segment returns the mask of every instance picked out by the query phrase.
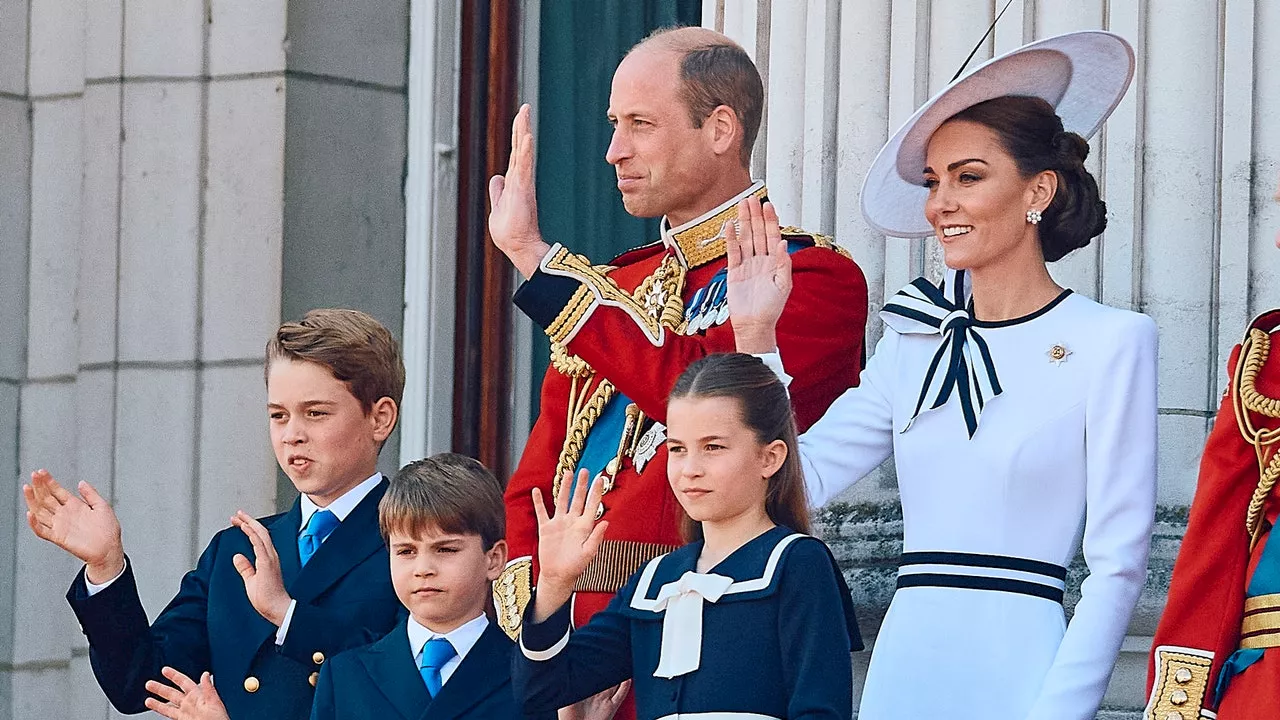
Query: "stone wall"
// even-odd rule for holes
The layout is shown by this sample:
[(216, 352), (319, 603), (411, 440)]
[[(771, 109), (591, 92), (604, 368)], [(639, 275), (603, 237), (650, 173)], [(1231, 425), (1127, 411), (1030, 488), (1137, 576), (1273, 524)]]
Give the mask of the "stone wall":
[(207, 542), (237, 508), (265, 515), (294, 496), (277, 492), (275, 465), (266, 435), (262, 365), (264, 343), (281, 319), (314, 306), (340, 304), (367, 309), (399, 333), (403, 292), (403, 178), (408, 1), (286, 3), (282, 0), (207, 0), (203, 3), (132, 0), (19, 0), (0, 4), (0, 434), (0, 467), (10, 481), (0, 500), (0, 626), (0, 719), (91, 720), (113, 716), (90, 674), (85, 642), (62, 596), (78, 567), (70, 557), (34, 538), (26, 526), (18, 485), (33, 468), (46, 467), (66, 483), (90, 480), (116, 505), (145, 606), (154, 617)]

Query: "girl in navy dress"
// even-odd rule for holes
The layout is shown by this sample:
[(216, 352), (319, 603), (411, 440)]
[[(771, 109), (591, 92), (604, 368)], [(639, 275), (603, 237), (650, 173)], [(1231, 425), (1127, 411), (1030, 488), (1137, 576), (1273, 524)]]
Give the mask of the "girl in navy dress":
[(513, 676), (516, 694), (524, 700), (526, 713), (564, 707), (633, 677), (638, 719), (653, 720), (708, 713), (717, 718), (814, 720), (851, 717), (851, 642), (857, 642), (835, 563), (824, 543), (810, 536), (805, 490), (796, 450), (796, 432), (785, 387), (759, 359), (743, 354), (711, 355), (690, 365), (669, 396), (667, 438), (669, 483), (686, 514), (685, 533), (691, 544), (648, 562), (586, 626), (570, 632), (570, 603), (574, 584), (597, 553), (607, 520), (596, 522), (602, 502), (599, 482), (588, 489), (586, 473), (566, 478), (550, 515), (537, 488), (532, 495), (539, 524), (539, 574), (534, 598), (526, 609)]

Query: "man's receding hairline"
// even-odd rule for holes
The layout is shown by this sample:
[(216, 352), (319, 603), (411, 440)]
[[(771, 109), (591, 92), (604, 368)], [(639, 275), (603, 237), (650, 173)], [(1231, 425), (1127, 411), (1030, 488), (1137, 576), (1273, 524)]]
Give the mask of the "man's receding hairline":
[(679, 62), (693, 52), (723, 47), (730, 48), (743, 49), (741, 45), (724, 34), (708, 28), (690, 26), (657, 31), (636, 44), (628, 51), (627, 56), (643, 51), (665, 51), (675, 54)]

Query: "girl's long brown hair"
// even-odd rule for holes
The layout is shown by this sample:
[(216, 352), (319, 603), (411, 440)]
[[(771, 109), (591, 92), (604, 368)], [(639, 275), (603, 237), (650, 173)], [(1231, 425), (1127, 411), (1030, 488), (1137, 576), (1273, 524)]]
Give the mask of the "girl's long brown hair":
[[(729, 398), (738, 402), (743, 423), (752, 430), (760, 443), (767, 444), (777, 440), (783, 441), (787, 448), (787, 455), (781, 467), (769, 478), (765, 502), (766, 513), (773, 522), (803, 533), (809, 533), (811, 529), (803, 472), (799, 455), (795, 422), (786, 388), (773, 372), (757, 357), (739, 353), (709, 355), (691, 364), (677, 380), (669, 396), (669, 402), (676, 399)], [(687, 542), (702, 538), (701, 525), (682, 512), (681, 533)]]

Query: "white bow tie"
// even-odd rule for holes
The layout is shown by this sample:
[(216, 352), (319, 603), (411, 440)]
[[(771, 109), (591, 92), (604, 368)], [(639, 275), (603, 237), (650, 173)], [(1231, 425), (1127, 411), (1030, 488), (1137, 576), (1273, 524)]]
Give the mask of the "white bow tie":
[(666, 584), (660, 590), (655, 601), (654, 610), (664, 613), (659, 663), (653, 676), (669, 679), (697, 670), (700, 665), (704, 600), (715, 604), (733, 583), (731, 578), (715, 574), (705, 574), (687, 571), (678, 581)]

